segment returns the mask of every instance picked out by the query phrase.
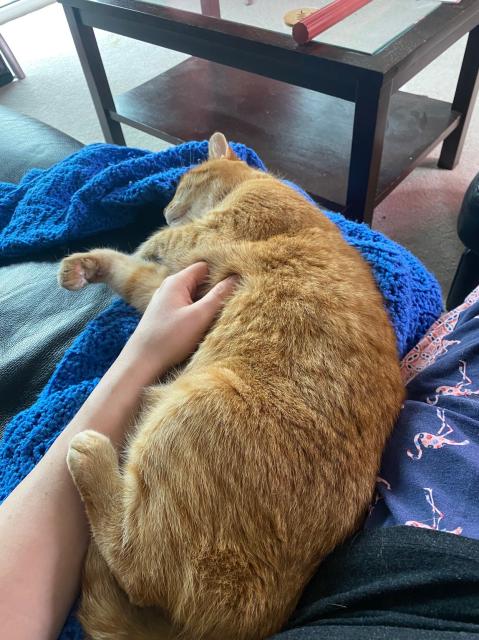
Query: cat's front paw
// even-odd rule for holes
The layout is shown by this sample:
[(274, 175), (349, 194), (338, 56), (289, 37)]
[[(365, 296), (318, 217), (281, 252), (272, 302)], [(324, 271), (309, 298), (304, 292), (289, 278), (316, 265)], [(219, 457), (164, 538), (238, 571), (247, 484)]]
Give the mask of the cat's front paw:
[(88, 253), (77, 253), (67, 257), (62, 260), (58, 274), (58, 282), (64, 288), (74, 291), (81, 289), (89, 283), (96, 282), (100, 282), (106, 273), (104, 261), (101, 256), (89, 251)]

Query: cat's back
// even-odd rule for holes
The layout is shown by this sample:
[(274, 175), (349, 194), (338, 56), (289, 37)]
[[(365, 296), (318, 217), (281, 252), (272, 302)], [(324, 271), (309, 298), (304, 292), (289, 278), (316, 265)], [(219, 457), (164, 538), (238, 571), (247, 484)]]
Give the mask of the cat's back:
[(345, 241), (336, 225), (297, 192), (275, 179), (251, 180), (236, 191), (229, 205), (227, 220), (240, 238), (248, 238), (248, 242), (230, 242), (225, 248), (212, 250), (211, 263), (241, 274), (241, 283), (232, 299), (225, 307), (213, 331), (206, 337), (193, 362), (193, 368), (219, 363), (242, 380), (251, 403), (278, 409), (284, 417), (298, 413), (298, 407), (321, 417), (314, 427), (319, 433), (338, 420), (344, 424), (337, 431), (345, 437), (359, 430), (363, 439), (374, 440), (375, 457), (390, 428), (403, 396), (395, 334), (370, 267), (358, 251)]
[[(281, 446), (288, 465), (295, 458), (299, 467), (307, 468), (302, 457), (304, 452), (325, 470), (330, 466), (345, 464), (344, 475), (369, 487), (378, 464), (381, 451), (402, 401), (403, 393), (395, 335), (370, 268), (360, 254), (344, 241), (336, 227), (314, 207), (307, 205), (306, 214), (311, 210), (318, 223), (280, 233), (264, 241), (230, 247), (236, 269), (242, 276), (238, 290), (224, 309), (214, 329), (205, 339), (193, 361), (190, 371), (200, 374), (207, 368), (221, 370), (218, 397), (228, 398), (229, 389), (233, 392), (238, 431), (260, 439), (264, 437), (263, 460), (266, 465), (268, 442), (289, 443), (291, 448)], [(356, 473), (355, 465), (345, 466), (348, 456), (363, 466)], [(254, 431), (261, 421), (269, 427)]]
[[(241, 283), (235, 295), (224, 310), (213, 332), (206, 339), (204, 345), (208, 351), (210, 341), (216, 345), (223, 341), (227, 353), (240, 352), (251, 358), (260, 353), (276, 356), (276, 366), (280, 371), (282, 363), (290, 371), (290, 358), (299, 363), (312, 354), (322, 359), (331, 354), (351, 355), (343, 363), (355, 362), (352, 355), (376, 358), (391, 363), (397, 370), (398, 360), (395, 336), (384, 305), (384, 301), (375, 281), (370, 267), (358, 251), (347, 243), (336, 226), (313, 205), (292, 190), (274, 181), (259, 181), (257, 185), (241, 195), (241, 207), (244, 212), (251, 212), (255, 202), (255, 222), (248, 221), (248, 234), (255, 242), (234, 242), (212, 251), (211, 260), (214, 270), (223, 268), (241, 275)], [(268, 218), (269, 237), (262, 239), (264, 218)], [(284, 197), (278, 199), (278, 190)]]
[[(242, 333), (246, 333), (245, 328), (257, 326), (262, 334), (272, 324), (289, 326), (291, 337), (301, 331), (301, 327), (308, 327), (308, 337), (313, 340), (325, 334), (325, 322), (339, 335), (353, 328), (360, 333), (368, 319), (374, 316), (378, 339), (394, 344), (394, 337), (390, 328), (381, 295), (373, 278), (371, 269), (359, 252), (345, 241), (337, 226), (313, 204), (294, 189), (272, 176), (267, 174), (244, 182), (224, 200), (221, 210), (212, 212), (217, 227), (208, 249), (207, 256), (214, 282), (232, 272), (242, 276), (243, 286), (222, 315), (229, 317), (225, 324), (229, 324), (231, 315), (243, 316)], [(260, 318), (262, 323), (252, 321), (249, 315)], [(388, 337), (381, 333), (381, 328), (385, 328)]]

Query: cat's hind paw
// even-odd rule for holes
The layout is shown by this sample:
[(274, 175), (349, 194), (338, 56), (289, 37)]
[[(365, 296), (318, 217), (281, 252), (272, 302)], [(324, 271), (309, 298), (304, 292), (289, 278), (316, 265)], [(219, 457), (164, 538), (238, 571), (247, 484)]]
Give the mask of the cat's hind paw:
[(85, 430), (75, 435), (71, 441), (67, 455), (67, 466), (77, 486), (82, 494), (88, 493), (87, 486), (97, 484), (96, 480), (96, 476), (103, 473), (113, 465), (117, 464), (117, 458), (110, 440), (104, 435), (93, 430)]
[[(67, 455), (67, 466), (74, 482), (85, 505), (92, 528), (98, 527), (102, 531), (106, 530), (102, 520), (111, 511), (112, 505), (120, 496), (121, 492), (121, 476), (120, 476), (118, 455), (109, 438), (98, 432), (91, 430), (86, 430), (77, 434), (72, 438)], [(118, 511), (118, 503), (114, 508)]]

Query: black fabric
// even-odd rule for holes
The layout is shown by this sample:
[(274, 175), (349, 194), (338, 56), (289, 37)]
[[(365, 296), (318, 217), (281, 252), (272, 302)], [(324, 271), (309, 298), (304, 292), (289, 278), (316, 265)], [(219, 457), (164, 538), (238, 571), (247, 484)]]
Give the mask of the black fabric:
[(364, 531), (338, 549), (322, 564), (306, 589), (294, 614), (285, 631), (274, 636), (274, 640), (345, 640), (352, 638), (359, 640), (383, 639), (388, 640), (443, 640), (478, 637), (479, 633), (479, 541), (433, 530), (403, 526)]
[(73, 138), (39, 121), (0, 105), (0, 181), (9, 182), (18, 182), (25, 172), (32, 168), (46, 168), (81, 148), (82, 144)]

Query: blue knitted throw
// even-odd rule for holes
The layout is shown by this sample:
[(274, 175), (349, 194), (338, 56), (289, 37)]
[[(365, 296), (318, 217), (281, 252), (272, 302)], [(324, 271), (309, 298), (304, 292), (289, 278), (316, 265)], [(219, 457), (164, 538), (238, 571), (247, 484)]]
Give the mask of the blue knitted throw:
[[(31, 170), (18, 185), (0, 183), (0, 263), (7, 263), (11, 259), (103, 231), (122, 227), (137, 220), (146, 205), (156, 205), (158, 215), (172, 197), (180, 176), (193, 165), (207, 158), (207, 142), (191, 142), (158, 153), (104, 144), (90, 145), (47, 170)], [(67, 351), (34, 405), (11, 420), (0, 443), (0, 501), (4, 499), (41, 458), (59, 433), (73, 417), (117, 355), (138, 322), (138, 313), (119, 299), (91, 322)], [(359, 224), (348, 221), (341, 215), (327, 212), (332, 221), (337, 224), (346, 240), (360, 251), (372, 268), (396, 332), (400, 352), (403, 356), (423, 335), (442, 310), (441, 292), (437, 282), (413, 255), (381, 234)], [(254, 167), (265, 168), (255, 153), (242, 145), (233, 144), (236, 153)], [(82, 638), (78, 624), (70, 617), (61, 636), (62, 640)]]

